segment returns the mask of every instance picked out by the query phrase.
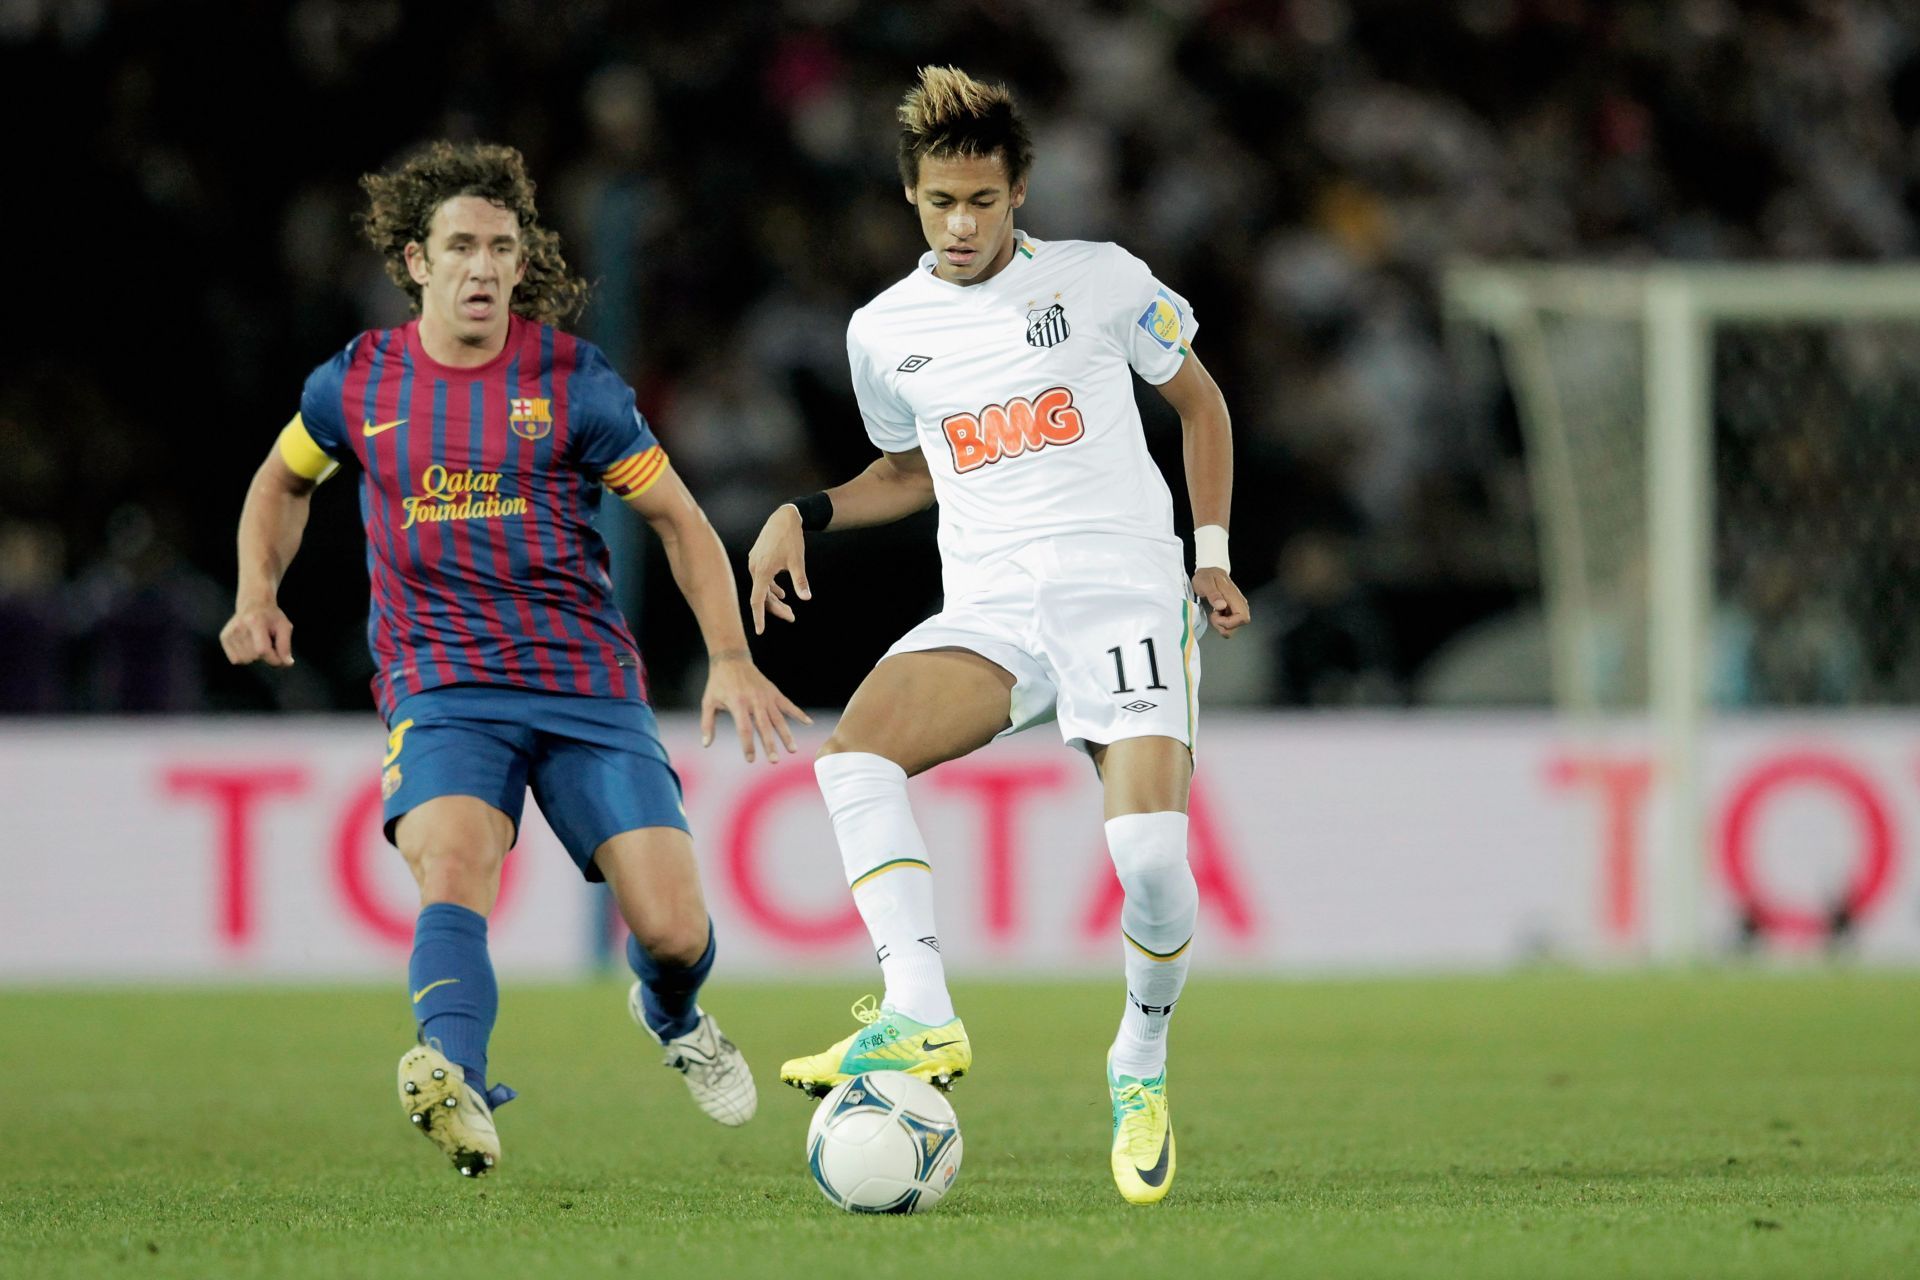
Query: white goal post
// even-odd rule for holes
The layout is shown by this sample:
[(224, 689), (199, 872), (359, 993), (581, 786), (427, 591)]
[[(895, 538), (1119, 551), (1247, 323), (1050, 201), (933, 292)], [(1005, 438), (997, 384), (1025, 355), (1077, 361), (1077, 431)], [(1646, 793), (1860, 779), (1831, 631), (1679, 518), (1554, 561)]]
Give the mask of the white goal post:
[[(1920, 266), (1461, 264), (1444, 273), (1443, 292), (1450, 330), (1491, 332), (1521, 423), (1538, 530), (1556, 702), (1581, 719), (1605, 711), (1644, 711), (1651, 733), (1654, 786), (1649, 834), (1652, 956), (1683, 961), (1703, 951), (1701, 894), (1706, 852), (1701, 767), (1703, 726), (1712, 709), (1708, 651), (1715, 610), (1716, 414), (1716, 394), (1749, 379), (1777, 404), (1774, 437), (1794, 431), (1798, 386), (1812, 386), (1845, 413), (1850, 387), (1871, 380), (1873, 360), (1840, 360), (1807, 374), (1776, 371), (1778, 351), (1842, 347), (1849, 327), (1911, 369), (1920, 370)], [(1715, 347), (1729, 334), (1741, 334), (1750, 370), (1715, 365)], [(1773, 335), (1797, 332), (1799, 346)]]

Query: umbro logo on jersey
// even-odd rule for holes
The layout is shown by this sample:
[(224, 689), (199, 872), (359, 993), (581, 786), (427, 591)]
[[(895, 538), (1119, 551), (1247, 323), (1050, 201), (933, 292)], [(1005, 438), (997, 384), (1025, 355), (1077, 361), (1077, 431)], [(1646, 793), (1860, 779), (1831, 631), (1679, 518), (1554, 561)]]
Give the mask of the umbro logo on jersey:
[(368, 419), (363, 419), (363, 437), (372, 437), (382, 433), (405, 423), (408, 420), (404, 418), (375, 425)]
[(895, 370), (902, 373), (913, 373), (931, 362), (932, 357), (917, 354), (909, 355)]
[(1158, 704), (1143, 700), (1138, 700), (1122, 705), (1121, 710), (1138, 713), (1148, 711), (1156, 708)]
[(1026, 339), (1030, 345), (1047, 349), (1070, 337), (1070, 330), (1062, 305), (1057, 302), (1044, 310), (1030, 310), (1027, 314), (1028, 321)]

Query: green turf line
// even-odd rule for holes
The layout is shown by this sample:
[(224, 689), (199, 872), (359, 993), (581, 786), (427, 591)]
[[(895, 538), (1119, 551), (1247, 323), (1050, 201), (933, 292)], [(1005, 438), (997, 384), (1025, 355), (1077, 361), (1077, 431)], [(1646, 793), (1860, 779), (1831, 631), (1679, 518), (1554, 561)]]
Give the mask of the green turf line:
[(492, 1069), (524, 1095), (500, 1114), (504, 1166), (482, 1184), (460, 1181), (406, 1124), (393, 1093), (393, 1066), (411, 1035), (404, 998), (387, 989), (0, 994), (0, 1276), (363, 1277), (698, 1274), (795, 1280), (824, 1275), (1178, 1277), (1897, 1276), (1920, 1274), (1920, 977), (1869, 973), (1639, 975), (1294, 983), (1219, 980), (1202, 963), (1173, 1023), (1170, 1091), (1179, 1137), (1179, 1177), (1167, 1202), (1144, 1210), (1122, 1204), (1106, 1175), (1108, 1105), (1101, 1060), (1122, 1005), (1119, 982), (958, 987), (977, 1062), (953, 1095), (966, 1140), (965, 1164), (950, 1200), (922, 1219), (861, 1219), (832, 1210), (807, 1181), (801, 1148), (811, 1103), (771, 1081), (781, 1059), (841, 1037), (854, 985), (712, 986), (702, 998), (748, 1055), (763, 1086), (760, 1117), (736, 1132), (702, 1118), (626, 1016), (618, 984), (532, 989), (506, 978)]

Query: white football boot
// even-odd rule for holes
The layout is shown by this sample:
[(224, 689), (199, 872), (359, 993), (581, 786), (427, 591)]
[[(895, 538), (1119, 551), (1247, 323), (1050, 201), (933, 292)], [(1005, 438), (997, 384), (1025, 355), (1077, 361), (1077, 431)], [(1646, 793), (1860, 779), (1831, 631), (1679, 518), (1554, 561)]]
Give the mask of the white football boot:
[(441, 1149), (464, 1177), (487, 1175), (499, 1162), (501, 1150), (488, 1098), (466, 1082), (464, 1069), (430, 1046), (419, 1045), (406, 1051), (398, 1065), (399, 1100), (412, 1123)]
[(712, 1016), (695, 1006), (699, 1020), (694, 1029), (682, 1036), (665, 1041), (645, 1022), (639, 981), (631, 986), (627, 1006), (634, 1021), (663, 1051), (663, 1065), (680, 1072), (696, 1104), (711, 1118), (728, 1127), (743, 1125), (754, 1116), (757, 1106), (757, 1090), (742, 1052), (721, 1031)]

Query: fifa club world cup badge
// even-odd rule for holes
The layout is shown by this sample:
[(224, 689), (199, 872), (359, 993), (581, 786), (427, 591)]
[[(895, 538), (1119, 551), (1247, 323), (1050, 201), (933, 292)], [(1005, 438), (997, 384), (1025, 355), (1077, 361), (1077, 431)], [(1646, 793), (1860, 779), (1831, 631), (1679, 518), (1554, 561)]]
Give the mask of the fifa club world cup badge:
[(536, 441), (548, 435), (552, 430), (551, 403), (548, 398), (512, 398), (510, 402), (509, 426), (515, 434), (528, 441)]
[(1043, 310), (1030, 310), (1027, 314), (1028, 321), (1026, 339), (1029, 344), (1041, 348), (1049, 348), (1065, 340), (1071, 332), (1062, 305), (1057, 302)]

